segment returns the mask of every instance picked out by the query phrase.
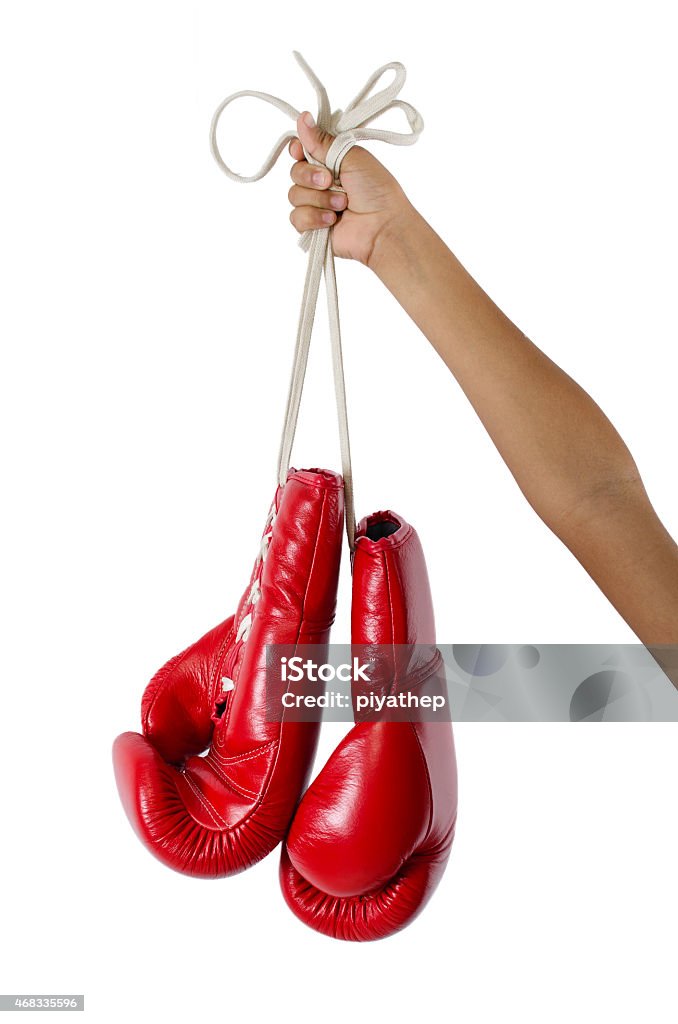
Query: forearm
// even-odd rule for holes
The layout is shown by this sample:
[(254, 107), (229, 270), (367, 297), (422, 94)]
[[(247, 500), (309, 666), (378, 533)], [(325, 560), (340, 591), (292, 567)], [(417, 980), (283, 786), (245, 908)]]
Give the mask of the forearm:
[(379, 236), (369, 264), (440, 354), (467, 396), (531, 506), (557, 534), (571, 511), (609, 489), (638, 478), (634, 460), (613, 426), (588, 394), (520, 332), (476, 283), (436, 233), (412, 207), (407, 207), (397, 226)]
[(653, 510), (633, 459), (616, 430), (589, 395), (518, 330), (476, 283), (434, 231), (411, 207), (407, 207), (397, 230), (379, 236), (368, 264), (411, 316), (454, 374), (530, 504), (556, 535), (560, 537), (645, 644), (678, 643), (678, 548)]

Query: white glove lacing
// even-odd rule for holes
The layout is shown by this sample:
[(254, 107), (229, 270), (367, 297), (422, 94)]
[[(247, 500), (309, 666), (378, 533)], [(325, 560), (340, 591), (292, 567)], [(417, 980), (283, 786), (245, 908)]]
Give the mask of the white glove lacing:
[[(306, 369), (321, 276), (324, 272), (328, 311), (345, 496), (345, 522), (350, 551), (354, 549), (355, 519), (350, 449), (337, 290), (331, 232), (332, 226), (304, 232), (298, 243), (309, 256), (298, 326), (296, 343), (278, 462), (278, 479), (281, 486), (287, 479)], [(300, 53), (293, 51), (295, 58), (314, 87), (318, 100), (317, 128), (335, 136), (323, 163), (304, 151), (308, 163), (328, 168), (333, 177), (335, 190), (341, 190), (339, 175), (342, 160), (351, 147), (363, 141), (377, 140), (396, 145), (412, 145), (423, 131), (423, 120), (416, 109), (404, 101), (396, 99), (406, 79), (406, 70), (400, 62), (391, 62), (377, 69), (345, 110), (337, 109), (332, 113), (326, 90)], [(257, 173), (250, 176), (238, 175), (223, 160), (217, 142), (217, 129), (220, 117), (227, 106), (239, 97), (250, 96), (264, 100), (289, 115), (296, 124), (300, 112), (280, 98), (257, 91), (245, 90), (232, 94), (220, 103), (213, 116), (210, 134), (211, 151), (222, 171), (232, 180), (242, 183), (256, 182), (268, 173), (290, 140), (297, 137), (296, 127), (282, 134)], [(404, 110), (411, 131), (407, 133), (367, 128), (368, 124), (392, 107)], [(395, 73), (392, 83), (371, 97), (370, 92), (385, 72), (391, 68)]]

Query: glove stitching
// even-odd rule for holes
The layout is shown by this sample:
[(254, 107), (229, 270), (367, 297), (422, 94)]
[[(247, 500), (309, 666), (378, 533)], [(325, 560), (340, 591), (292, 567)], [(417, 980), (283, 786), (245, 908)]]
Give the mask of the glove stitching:
[(229, 757), (225, 757), (220, 754), (214, 749), (209, 752), (223, 765), (234, 765), (257, 757), (261, 753), (278, 743), (278, 740), (273, 740), (257, 748), (253, 748), (242, 755), (236, 755)]
[[(219, 830), (223, 828), (229, 829), (228, 824), (208, 799), (199, 789), (187, 773), (183, 773), (183, 777), (193, 792), (210, 816)], [(189, 814), (188, 808), (184, 805)]]
[(211, 769), (224, 783), (238, 795), (252, 799), (256, 799), (258, 794), (240, 786), (217, 765), (209, 754), (205, 759), (205, 763), (207, 763)]

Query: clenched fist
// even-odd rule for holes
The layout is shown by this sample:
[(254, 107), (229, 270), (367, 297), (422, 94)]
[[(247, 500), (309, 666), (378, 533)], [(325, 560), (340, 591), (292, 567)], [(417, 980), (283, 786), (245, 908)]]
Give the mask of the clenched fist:
[(288, 151), (295, 160), (290, 172), (293, 183), (288, 195), (293, 208), (289, 218), (299, 233), (334, 225), (332, 237), (335, 256), (356, 260), (369, 267), (378, 241), (388, 228), (413, 210), (401, 186), (385, 167), (367, 150), (359, 146), (352, 147), (343, 159), (341, 167), (341, 191), (331, 190), (332, 178), (330, 171), (309, 163), (304, 156), (304, 149), (316, 159), (323, 162), (333, 139), (332, 135), (317, 128), (310, 112), (303, 112), (297, 120), (298, 139), (291, 140)]

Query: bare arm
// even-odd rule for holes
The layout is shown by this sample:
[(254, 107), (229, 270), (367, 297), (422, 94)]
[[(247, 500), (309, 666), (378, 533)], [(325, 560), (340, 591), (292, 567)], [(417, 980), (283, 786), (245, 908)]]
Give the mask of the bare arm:
[(566, 544), (643, 642), (650, 643), (678, 641), (678, 548), (654, 512), (631, 454), (618, 433), (590, 396), (518, 330), (488, 297), (422, 217), (411, 208), (378, 236), (369, 264), (431, 342), (462, 387), (529, 503), (555, 534)]
[[(348, 196), (333, 230), (336, 253), (358, 259), (373, 270), (423, 332), (458, 381), (531, 506), (577, 558), (642, 641), (647, 644), (678, 643), (678, 548), (652, 507), (631, 454), (615, 429), (590, 396), (525, 336), (486, 295), (424, 218), (415, 210), (390, 174), (367, 151), (353, 149), (342, 166), (342, 184)], [(312, 220), (332, 197), (321, 185), (290, 191), (299, 230), (316, 225)], [(310, 152), (322, 156), (327, 140), (301, 122), (298, 127)], [(309, 166), (303, 159), (293, 169), (293, 180), (302, 180)], [(291, 153), (304, 155), (292, 142)]]

